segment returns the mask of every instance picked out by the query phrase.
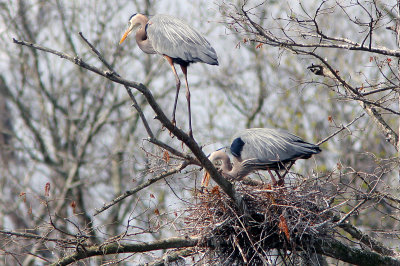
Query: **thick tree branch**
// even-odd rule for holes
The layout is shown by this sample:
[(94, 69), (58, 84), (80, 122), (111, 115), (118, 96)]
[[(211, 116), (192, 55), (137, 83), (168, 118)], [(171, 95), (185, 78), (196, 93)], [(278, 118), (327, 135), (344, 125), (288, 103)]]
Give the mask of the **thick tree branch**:
[(60, 259), (56, 262), (50, 265), (57, 266), (67, 265), (78, 261), (84, 259), (95, 256), (101, 256), (114, 254), (129, 253), (145, 252), (164, 249), (168, 249), (190, 247), (196, 246), (200, 244), (200, 238), (192, 237), (174, 237), (172, 238), (137, 244), (131, 244), (119, 243), (117, 242), (109, 244), (97, 246), (94, 246), (83, 249), (77, 251), (71, 255), (64, 257)]
[(394, 258), (389, 256), (381, 255), (375, 252), (360, 249), (346, 245), (337, 240), (333, 239), (320, 240), (318, 238), (316, 245), (315, 244), (316, 252), (336, 259), (356, 265), (371, 266), (381, 265), (394, 266), (400, 266), (400, 260)]
[(160, 258), (149, 263), (144, 264), (140, 266), (161, 266), (170, 265), (171, 263), (176, 261), (182, 259), (182, 257), (187, 257), (195, 254), (193, 250), (193, 249), (188, 248), (190, 249), (184, 249), (172, 252), (168, 252), (166, 253)]
[(348, 222), (344, 222), (339, 225), (339, 227), (343, 229), (353, 237), (358, 240), (360, 241), (368, 247), (377, 252), (383, 255), (390, 256), (394, 256), (395, 254), (393, 250), (389, 249), (375, 239), (366, 234), (362, 232), (357, 228)]

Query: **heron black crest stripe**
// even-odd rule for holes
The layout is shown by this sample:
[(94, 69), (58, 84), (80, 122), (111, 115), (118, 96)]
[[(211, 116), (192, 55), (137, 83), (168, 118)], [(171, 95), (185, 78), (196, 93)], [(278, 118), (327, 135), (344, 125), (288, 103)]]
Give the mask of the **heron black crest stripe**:
[(136, 15), (138, 14), (136, 13), (134, 13), (134, 14), (130, 16), (129, 21)]
[(236, 157), (240, 157), (241, 155), (242, 150), (245, 143), (243, 141), (239, 136), (238, 138), (234, 139), (232, 143), (230, 148), (232, 155), (234, 155)]

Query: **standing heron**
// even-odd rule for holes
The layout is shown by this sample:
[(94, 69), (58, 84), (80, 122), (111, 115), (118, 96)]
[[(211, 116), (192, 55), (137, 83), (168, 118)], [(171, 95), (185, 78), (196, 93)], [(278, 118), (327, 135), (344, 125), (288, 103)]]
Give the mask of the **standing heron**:
[(174, 74), (176, 81), (176, 94), (172, 117), (172, 123), (176, 125), (175, 114), (180, 87), (180, 81), (175, 68), (174, 64), (179, 64), (185, 77), (186, 89), (186, 96), (188, 105), (189, 125), (189, 136), (193, 138), (191, 122), (190, 93), (187, 78), (187, 67), (192, 63), (201, 62), (213, 65), (218, 65), (217, 55), (215, 51), (204, 37), (185, 22), (173, 16), (160, 14), (152, 16), (150, 20), (144, 14), (133, 14), (129, 20), (129, 27), (125, 32), (119, 43), (121, 44), (131, 32), (137, 29), (136, 34), (136, 41), (140, 49), (147, 54), (159, 54), (163, 56), (170, 65)]
[[(320, 153), (321, 149), (316, 145), (306, 142), (299, 137), (281, 129), (259, 128), (252, 128), (243, 130), (234, 135), (230, 148), (231, 153), (234, 159), (232, 166), (229, 156), (221, 149), (214, 152), (209, 156), (209, 160), (213, 162), (217, 160), (222, 160), (221, 170), (224, 175), (233, 179), (241, 179), (250, 173), (259, 170), (267, 170), (271, 176), (273, 184), (283, 186), (285, 176), (297, 159), (308, 159), (314, 154)], [(277, 183), (270, 170), (274, 170), (279, 178)], [(278, 174), (280, 169), (286, 169), (283, 175)], [(208, 183), (205, 177), (204, 183)]]

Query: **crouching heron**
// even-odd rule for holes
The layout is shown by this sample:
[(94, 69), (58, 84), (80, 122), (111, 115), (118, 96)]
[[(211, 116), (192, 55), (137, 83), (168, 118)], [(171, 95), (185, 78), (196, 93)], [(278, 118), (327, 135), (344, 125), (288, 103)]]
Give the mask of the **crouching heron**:
[(151, 54), (159, 54), (163, 56), (170, 65), (174, 74), (176, 82), (176, 93), (173, 110), (172, 119), (172, 124), (176, 124), (175, 116), (176, 108), (180, 87), (180, 81), (174, 66), (175, 63), (179, 65), (184, 75), (186, 86), (186, 95), (188, 107), (189, 125), (189, 135), (193, 138), (191, 122), (190, 93), (187, 78), (187, 67), (192, 63), (200, 62), (212, 65), (218, 65), (217, 54), (208, 41), (198, 32), (185, 22), (175, 17), (161, 14), (152, 16), (150, 20), (144, 14), (133, 14), (129, 20), (129, 26), (120, 41), (120, 45), (131, 32), (138, 28), (136, 32), (136, 41), (139, 47), (144, 53)]
[[(209, 160), (213, 162), (220, 160), (222, 161), (221, 169), (224, 176), (233, 179), (239, 180), (252, 172), (260, 170), (267, 170), (271, 176), (273, 185), (284, 186), (284, 177), (297, 159), (308, 159), (314, 154), (320, 153), (321, 149), (316, 145), (306, 142), (299, 137), (281, 129), (259, 128), (252, 128), (243, 130), (235, 134), (229, 150), (233, 156), (233, 166), (231, 163), (229, 156), (221, 149), (214, 152), (209, 156)], [(279, 178), (278, 183), (270, 170), (274, 170)], [(202, 184), (207, 186), (209, 177), (203, 180)], [(286, 170), (282, 176), (279, 172), (279, 170)]]

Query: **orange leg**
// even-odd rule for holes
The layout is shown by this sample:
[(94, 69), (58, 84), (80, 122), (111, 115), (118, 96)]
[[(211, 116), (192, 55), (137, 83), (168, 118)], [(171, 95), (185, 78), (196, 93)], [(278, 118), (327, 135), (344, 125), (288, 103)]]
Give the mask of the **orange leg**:
[(185, 66), (180, 65), (185, 78), (186, 88), (187, 89), (186, 94), (188, 108), (189, 122), (189, 135), (192, 139), (193, 137), (192, 127), (191, 120), (191, 113), (190, 96), (190, 92), (188, 83), (187, 78), (187, 67)]
[(210, 179), (210, 176), (206, 170), (205, 173), (205, 174), (201, 183), (201, 187), (208, 187)]
[(164, 55), (164, 57), (170, 65), (174, 74), (176, 81), (176, 96), (175, 98), (173, 111), (172, 116), (172, 122), (174, 125), (175, 126), (176, 124), (175, 115), (177, 103), (180, 87), (180, 80), (177, 74), (176, 70), (174, 66), (173, 60), (171, 57)]

